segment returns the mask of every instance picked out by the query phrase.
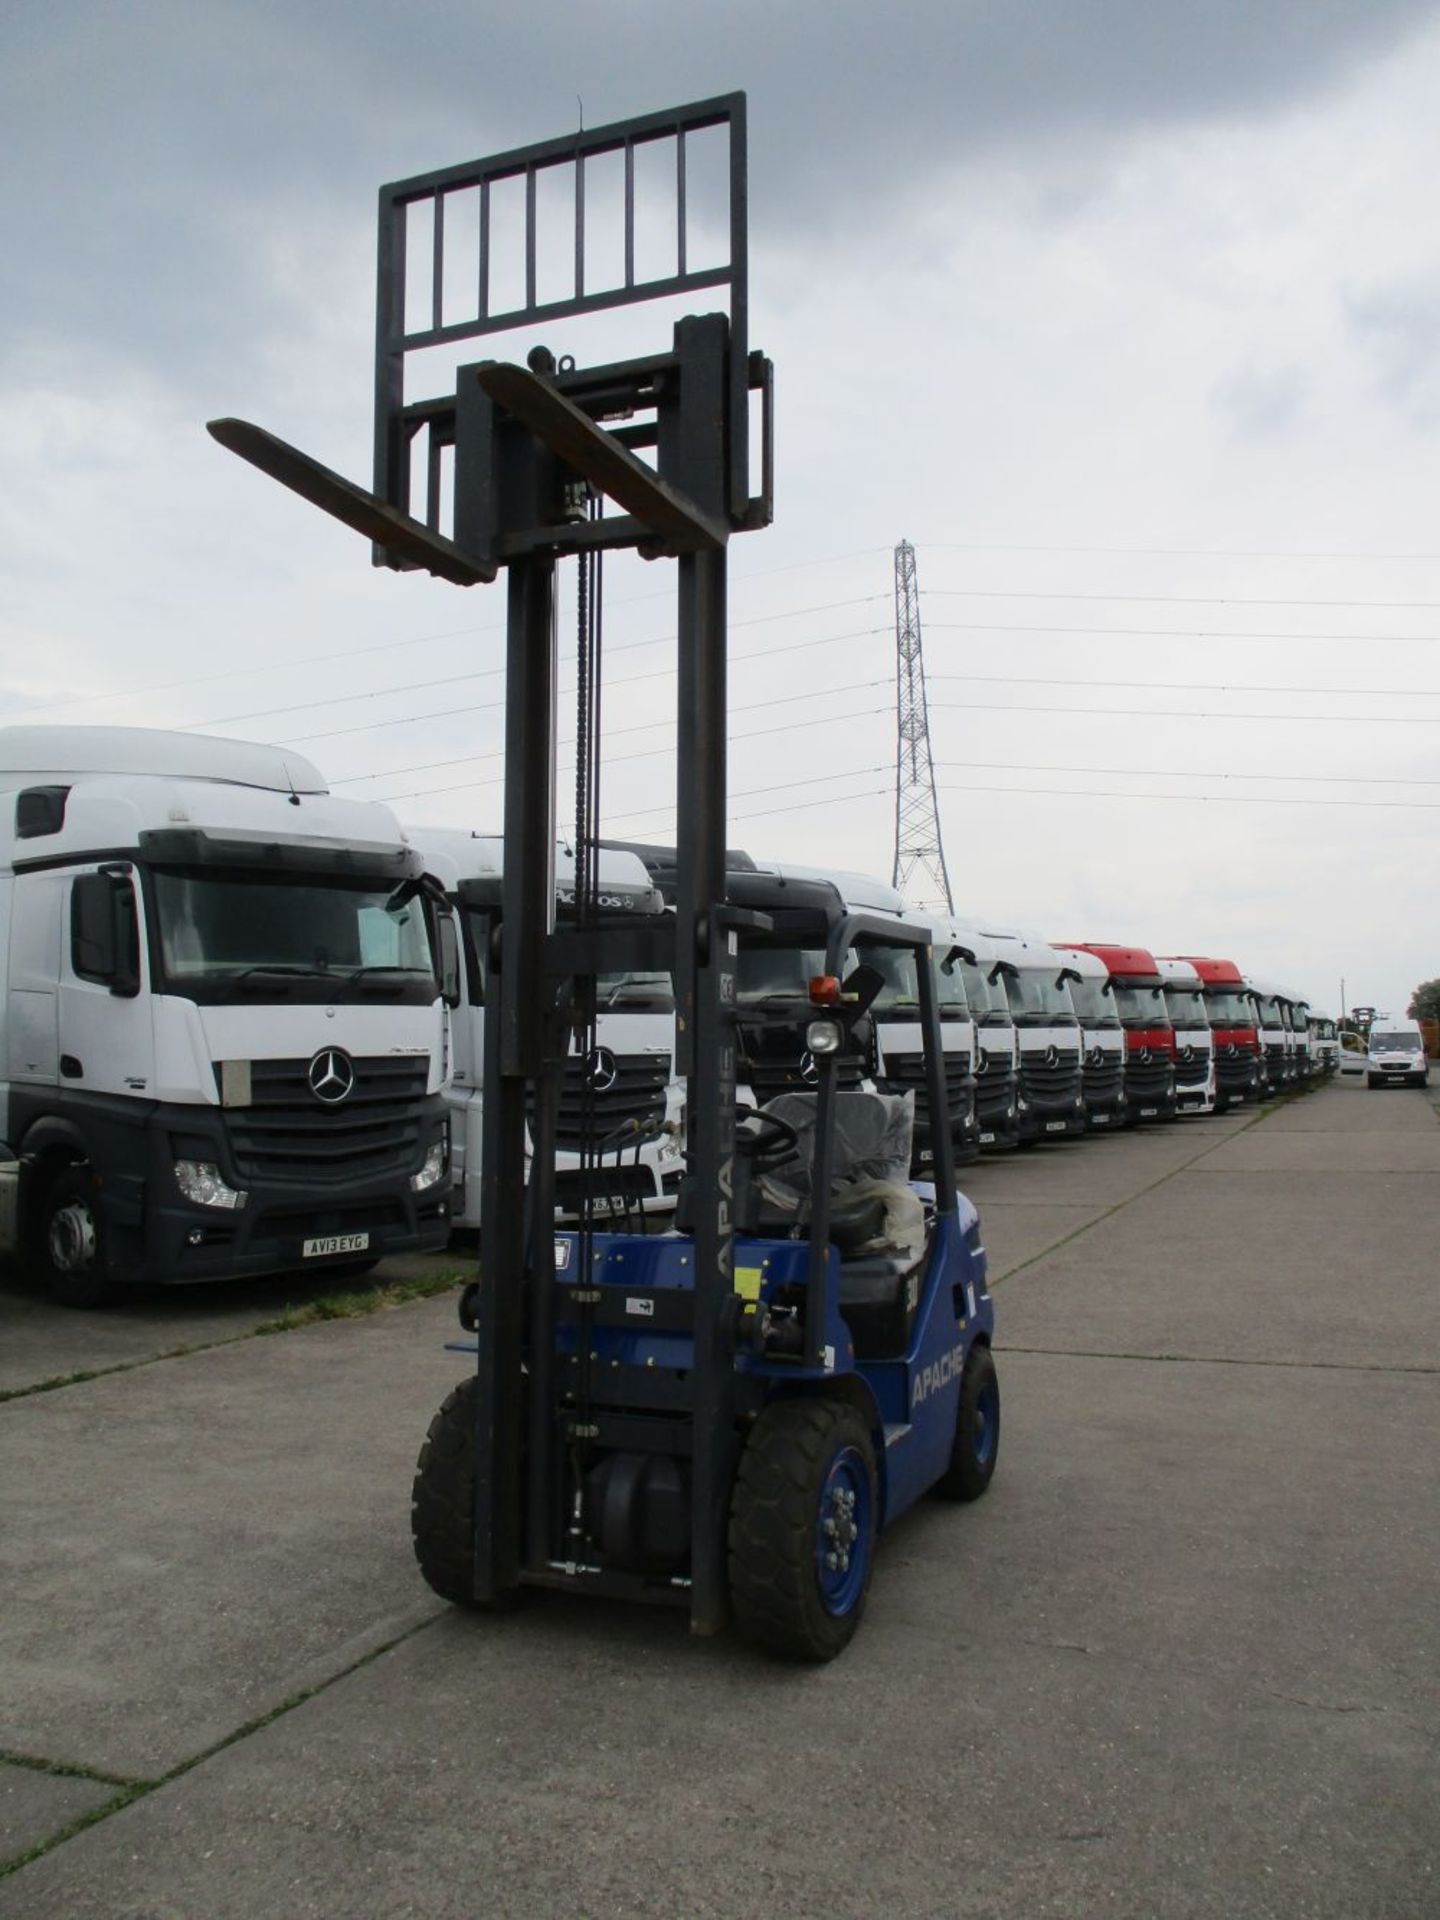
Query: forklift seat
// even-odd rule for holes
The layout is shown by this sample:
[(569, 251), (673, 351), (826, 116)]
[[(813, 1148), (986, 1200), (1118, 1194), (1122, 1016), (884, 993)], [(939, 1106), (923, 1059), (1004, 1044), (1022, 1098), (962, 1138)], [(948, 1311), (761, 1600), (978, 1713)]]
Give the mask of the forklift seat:
[[(830, 1198), (830, 1238), (844, 1262), (872, 1257), (901, 1263), (906, 1273), (925, 1252), (924, 1207), (909, 1184), (914, 1122), (914, 1096), (843, 1090), (834, 1095), (834, 1134)], [(817, 1095), (785, 1092), (760, 1109), (793, 1127), (798, 1137), (797, 1149), (783, 1165), (759, 1176), (760, 1229), (789, 1231), (808, 1217), (811, 1191)]]

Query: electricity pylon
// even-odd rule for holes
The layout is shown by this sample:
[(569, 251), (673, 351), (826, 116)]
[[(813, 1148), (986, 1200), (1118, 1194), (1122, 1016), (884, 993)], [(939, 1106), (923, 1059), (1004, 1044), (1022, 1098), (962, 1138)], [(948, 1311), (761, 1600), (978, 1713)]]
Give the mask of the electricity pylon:
[(927, 711), (915, 553), (910, 542), (902, 540), (894, 554), (897, 663), (897, 746), (895, 855), (892, 883), (911, 906), (924, 910), (954, 912), (942, 843)]

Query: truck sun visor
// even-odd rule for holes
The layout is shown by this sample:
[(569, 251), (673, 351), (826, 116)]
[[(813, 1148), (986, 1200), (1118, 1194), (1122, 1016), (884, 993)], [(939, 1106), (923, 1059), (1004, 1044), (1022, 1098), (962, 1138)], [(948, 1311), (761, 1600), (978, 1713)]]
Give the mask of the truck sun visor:
[(424, 870), (423, 856), (413, 848), (363, 842), (341, 844), (323, 839), (230, 832), (216, 835), (198, 827), (143, 830), (138, 837), (141, 856), (157, 865), (257, 868), (359, 878), (373, 877), (391, 883), (422, 877)]

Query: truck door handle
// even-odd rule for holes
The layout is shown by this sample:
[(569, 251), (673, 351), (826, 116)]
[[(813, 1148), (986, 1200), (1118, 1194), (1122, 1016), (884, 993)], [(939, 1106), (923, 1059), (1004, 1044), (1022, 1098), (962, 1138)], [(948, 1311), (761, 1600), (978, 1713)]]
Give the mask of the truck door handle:
[(77, 1079), (83, 1077), (83, 1067), (81, 1061), (74, 1056), (62, 1053), (59, 1064), (62, 1077)]

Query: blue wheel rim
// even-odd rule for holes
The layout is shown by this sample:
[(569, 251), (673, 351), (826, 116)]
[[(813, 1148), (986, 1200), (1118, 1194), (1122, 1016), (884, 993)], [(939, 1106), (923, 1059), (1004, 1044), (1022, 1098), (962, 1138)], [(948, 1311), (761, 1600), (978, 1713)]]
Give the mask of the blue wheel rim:
[(833, 1458), (820, 1495), (816, 1531), (816, 1575), (822, 1604), (831, 1616), (841, 1617), (854, 1609), (864, 1588), (872, 1542), (873, 1512), (870, 1472), (865, 1458), (855, 1447), (846, 1445)]
[(992, 1378), (984, 1386), (976, 1400), (972, 1436), (973, 1452), (977, 1465), (988, 1466), (994, 1454), (998, 1439), (999, 1415), (998, 1386)]

